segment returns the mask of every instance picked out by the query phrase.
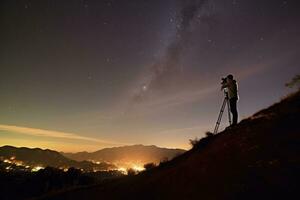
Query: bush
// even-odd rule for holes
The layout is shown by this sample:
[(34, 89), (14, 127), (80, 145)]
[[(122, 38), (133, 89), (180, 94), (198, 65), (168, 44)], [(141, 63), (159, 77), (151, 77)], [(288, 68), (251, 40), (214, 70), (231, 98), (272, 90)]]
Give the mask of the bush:
[(127, 175), (132, 176), (137, 174), (138, 172), (135, 170), (131, 168), (127, 169)]
[(189, 140), (192, 147), (192, 149), (199, 148), (201, 148), (208, 144), (210, 140), (214, 137), (214, 134), (208, 131), (205, 133), (205, 137), (204, 137), (200, 139), (199, 139), (196, 137), (195, 139), (191, 139)]
[(165, 158), (162, 158), (159, 164), (159, 166), (162, 166), (166, 164), (166, 162), (167, 164), (169, 160), (168, 157), (163, 157)]
[(285, 84), (286, 87), (292, 88), (296, 87), (300, 87), (300, 75), (296, 75), (291, 81)]
[(210, 137), (214, 135), (212, 132), (208, 131), (205, 133), (206, 137)]
[(154, 163), (148, 163), (144, 165), (145, 170), (149, 170), (156, 167), (156, 164)]
[(199, 143), (200, 139), (199, 140), (197, 136), (195, 139), (190, 139), (189, 142), (193, 149), (193, 147), (194, 147)]

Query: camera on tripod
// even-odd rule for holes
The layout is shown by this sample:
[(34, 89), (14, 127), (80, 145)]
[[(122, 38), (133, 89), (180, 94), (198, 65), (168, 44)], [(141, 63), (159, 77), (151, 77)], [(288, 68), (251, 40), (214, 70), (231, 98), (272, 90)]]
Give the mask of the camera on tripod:
[(221, 85), (225, 85), (227, 82), (227, 78), (225, 77), (226, 78), (223, 77), (221, 78), (222, 82), (221, 80)]
[(228, 116), (229, 124), (230, 126), (231, 124), (231, 120), (230, 109), (230, 105), (228, 95), (228, 90), (226, 85), (227, 83), (227, 77), (225, 78), (223, 77), (221, 78), (222, 82), (221, 80), (222, 89), (224, 92), (225, 97), (222, 105), (221, 108), (217, 121), (215, 126), (214, 133), (215, 134), (219, 133), (218, 132), (218, 129), (221, 122), (222, 116), (226, 106), (227, 105)]
[(226, 97), (228, 97), (227, 94), (228, 96), (228, 92), (226, 84), (227, 84), (227, 77), (223, 77), (221, 78), (222, 82), (221, 80), (222, 90), (223, 90)]

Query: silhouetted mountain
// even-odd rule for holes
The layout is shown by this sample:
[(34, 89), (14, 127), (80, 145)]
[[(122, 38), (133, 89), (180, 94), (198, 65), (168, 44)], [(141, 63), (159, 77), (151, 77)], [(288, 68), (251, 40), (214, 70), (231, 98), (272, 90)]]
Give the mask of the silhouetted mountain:
[(173, 199), (203, 199), (207, 200), (216, 199), (247, 199), (294, 199), (299, 195), (300, 165), (300, 92), (298, 92), (274, 105), (257, 113), (251, 117), (243, 120), (235, 127), (224, 131), (216, 135), (211, 135), (202, 139), (195, 145), (193, 149), (176, 158), (153, 169), (134, 176), (129, 176), (96, 186), (69, 191), (54, 195), (45, 199), (139, 199)]
[(55, 167), (57, 168), (61, 167), (66, 168), (71, 167), (82, 168), (86, 170), (94, 170), (92, 169), (100, 170), (104, 170), (117, 168), (114, 165), (106, 163), (95, 164), (91, 162), (86, 161), (82, 161), (80, 162), (69, 159), (57, 152), (49, 149), (43, 150), (39, 148), (34, 148), (34, 149), (23, 147), (19, 148), (11, 146), (2, 146), (4, 147), (0, 147), (0, 158), (5, 159), (10, 159), (11, 157), (15, 157), (15, 159), (21, 161), (26, 164), (29, 165), (34, 166), (38, 165), (46, 167), (47, 166)]
[(86, 152), (72, 153), (64, 153), (65, 156), (77, 161), (90, 160), (104, 162), (124, 164), (125, 163), (141, 163), (143, 164), (151, 162), (158, 163), (163, 160), (171, 159), (185, 152), (185, 150), (180, 149), (176, 149), (160, 148), (156, 146), (133, 145), (131, 146), (125, 146), (119, 147), (107, 148), (94, 152), (90, 153)]

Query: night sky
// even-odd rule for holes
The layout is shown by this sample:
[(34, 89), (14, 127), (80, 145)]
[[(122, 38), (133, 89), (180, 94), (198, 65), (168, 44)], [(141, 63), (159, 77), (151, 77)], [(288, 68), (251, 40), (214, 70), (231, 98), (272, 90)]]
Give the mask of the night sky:
[[(300, 5), (299, 0), (139, 0), (1, 0), (0, 7), (0, 145), (7, 145), (49, 148), (61, 151), (92, 151), (107, 147), (135, 144), (148, 144), (167, 147), (189, 148), (189, 139), (203, 137), (206, 131), (213, 130), (224, 95), (220, 89), (221, 78), (232, 73), (238, 82), (240, 99), (238, 103), (240, 120), (273, 103), (292, 91), (283, 85), (300, 72)], [(228, 123), (225, 116), (222, 128)]]

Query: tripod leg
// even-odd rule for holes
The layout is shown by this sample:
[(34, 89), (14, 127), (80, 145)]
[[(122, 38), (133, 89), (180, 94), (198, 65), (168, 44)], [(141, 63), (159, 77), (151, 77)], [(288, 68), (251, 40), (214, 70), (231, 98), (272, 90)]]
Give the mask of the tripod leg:
[(228, 98), (227, 97), (227, 101), (228, 115), (229, 124), (230, 126), (232, 124), (231, 117), (230, 111), (231, 113), (230, 108), (230, 102)]
[(219, 125), (220, 125), (223, 113), (226, 105), (227, 100), (228, 99), (224, 98), (223, 104), (222, 104), (220, 112), (215, 126), (214, 133), (215, 135), (218, 131)]

